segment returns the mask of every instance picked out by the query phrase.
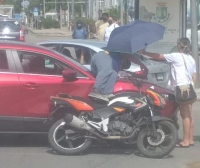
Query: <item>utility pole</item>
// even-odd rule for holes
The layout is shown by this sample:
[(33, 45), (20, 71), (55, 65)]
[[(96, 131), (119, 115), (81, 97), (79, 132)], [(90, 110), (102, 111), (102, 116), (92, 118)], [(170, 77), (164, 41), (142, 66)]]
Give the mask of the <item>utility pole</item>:
[(123, 5), (123, 0), (119, 0), (120, 2), (119, 6), (120, 4), (120, 15), (121, 19), (120, 17), (121, 22), (121, 26), (124, 25), (123, 10), (124, 12), (123, 8), (124, 10)]
[(57, 12), (56, 5), (57, 7), (57, 3), (56, 0), (55, 1), (55, 12)]
[(71, 20), (75, 19), (74, 18), (74, 0), (71, 0)]
[(62, 29), (62, 8), (60, 4), (60, 29)]
[(46, 11), (45, 7), (46, 9), (46, 4), (45, 0), (43, 0), (43, 14), (45, 18), (45, 12), (46, 14), (45, 9)]
[(88, 18), (88, 0), (85, 0), (85, 17)]
[(99, 0), (96, 0), (96, 7), (97, 19), (100, 17), (99, 14)]
[(196, 77), (197, 75), (196, 87), (199, 88), (200, 86), (200, 81), (199, 74), (200, 76), (199, 69), (200, 69), (199, 66), (199, 59), (198, 46), (198, 42), (197, 25), (197, 6), (196, 8), (197, 3), (196, 0), (190, 0), (190, 4), (191, 18), (191, 39), (192, 51), (192, 55), (194, 58), (196, 62), (196, 70), (197, 74)]
[(93, 18), (93, 12), (94, 0), (89, 0), (89, 17), (92, 18)]

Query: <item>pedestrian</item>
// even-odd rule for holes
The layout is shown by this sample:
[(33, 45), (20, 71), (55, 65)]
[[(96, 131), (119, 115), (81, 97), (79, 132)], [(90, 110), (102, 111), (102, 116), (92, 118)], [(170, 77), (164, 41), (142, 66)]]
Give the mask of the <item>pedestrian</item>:
[(99, 40), (99, 33), (98, 35), (99, 31), (99, 27), (103, 24), (104, 24), (102, 17), (101, 16), (95, 24), (96, 34), (96, 35)]
[(110, 16), (108, 19), (108, 21), (109, 25), (106, 27), (105, 32), (104, 41), (108, 42), (111, 34), (114, 29), (118, 27), (119, 27), (117, 23), (116, 25), (116, 22), (112, 19), (114, 18)]
[[(171, 70), (173, 81), (173, 86), (175, 93), (176, 97), (176, 101), (180, 97), (178, 96), (180, 91), (181, 98), (184, 99), (185, 92), (187, 96), (185, 100), (187, 100), (190, 96), (194, 100), (186, 101), (182, 101), (180, 104), (180, 101), (177, 102), (179, 106), (180, 114), (182, 118), (183, 122), (183, 137), (182, 141), (176, 146), (179, 147), (186, 148), (194, 145), (193, 136), (193, 132), (194, 124), (192, 116), (192, 106), (196, 99), (196, 94), (194, 91), (193, 86), (195, 85), (196, 79), (196, 66), (195, 61), (191, 55), (190, 54), (190, 40), (187, 38), (181, 38), (178, 42), (177, 46), (178, 48), (178, 52), (176, 52), (168, 54), (162, 54), (150, 53), (143, 50), (139, 51), (140, 54), (143, 54), (152, 58), (156, 60), (165, 60), (170, 63), (172, 67)], [(192, 89), (193, 91), (193, 95), (195, 96), (192, 96)], [(188, 98), (188, 94), (189, 92), (189, 96)]]
[[(101, 51), (93, 55), (93, 56), (91, 60), (91, 70), (93, 74), (96, 78), (95, 83), (91, 92), (89, 95), (89, 97), (100, 99), (104, 101), (108, 102), (110, 97), (114, 96), (113, 93), (114, 87), (116, 82), (118, 78), (118, 72), (122, 69), (128, 69), (132, 63), (123, 61), (123, 58), (121, 53), (117, 53), (111, 52), (109, 53), (105, 51)], [(126, 64), (121, 64), (124, 63)]]
[(109, 25), (108, 22), (108, 13), (103, 13), (102, 16), (103, 23), (99, 26), (97, 34), (98, 38), (100, 41), (104, 41), (105, 30), (108, 25)]
[(76, 26), (73, 31), (72, 37), (74, 38), (72, 39), (87, 39), (87, 31), (83, 28), (83, 24), (81, 20), (79, 20), (78, 22), (77, 20)]

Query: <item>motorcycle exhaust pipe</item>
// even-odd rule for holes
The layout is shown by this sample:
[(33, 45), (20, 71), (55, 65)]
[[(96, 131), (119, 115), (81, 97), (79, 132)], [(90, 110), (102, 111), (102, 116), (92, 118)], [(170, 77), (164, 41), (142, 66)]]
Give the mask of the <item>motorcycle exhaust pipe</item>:
[(77, 129), (89, 131), (93, 130), (92, 129), (91, 127), (86, 124), (88, 123), (86, 123), (80, 119), (75, 116), (71, 114), (66, 114), (63, 120), (65, 121), (66, 125), (73, 127)]
[[(137, 131), (137, 129), (134, 129), (132, 133), (128, 136), (111, 136), (105, 137), (96, 132), (94, 132), (94, 130), (86, 123), (75, 116), (71, 114), (66, 114), (68, 115), (65, 115), (64, 119), (63, 119), (66, 125), (67, 125), (80, 130), (84, 130), (88, 131), (96, 137), (99, 137), (100, 139), (109, 140), (124, 140), (132, 138), (136, 133)], [(95, 137), (90, 137), (93, 138)]]

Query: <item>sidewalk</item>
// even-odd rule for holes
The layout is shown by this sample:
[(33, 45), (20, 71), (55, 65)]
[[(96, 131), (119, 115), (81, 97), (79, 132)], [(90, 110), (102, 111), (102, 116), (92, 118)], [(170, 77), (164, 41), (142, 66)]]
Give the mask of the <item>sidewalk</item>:
[(67, 29), (69, 28), (64, 27), (66, 28), (58, 29), (40, 29), (42, 30), (38, 29), (34, 29), (29, 27), (27, 29), (31, 32), (36, 35), (43, 35), (47, 36), (60, 37), (68, 36), (72, 36), (72, 32)]
[(200, 88), (196, 88), (198, 89), (195, 89), (197, 95), (197, 99), (200, 100)]

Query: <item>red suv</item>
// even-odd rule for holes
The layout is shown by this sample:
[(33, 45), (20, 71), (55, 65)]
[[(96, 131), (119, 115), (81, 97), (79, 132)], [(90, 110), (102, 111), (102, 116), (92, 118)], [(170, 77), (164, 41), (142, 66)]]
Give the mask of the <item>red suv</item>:
[[(95, 80), (88, 69), (73, 60), (58, 53), (38, 46), (30, 45), (18, 42), (0, 42), (0, 115), (0, 132), (30, 133), (37, 132), (39, 133), (48, 131), (50, 125), (44, 125), (43, 122), (49, 115), (49, 100), (50, 96), (54, 96), (58, 93), (65, 93), (86, 98), (89, 93), (90, 92)], [(137, 89), (129, 80), (119, 80), (114, 89), (115, 93), (128, 92), (131, 94), (139, 94)], [(62, 75), (64, 69), (70, 69), (77, 71), (77, 80), (72, 82), (68, 81)], [(176, 108), (176, 104), (169, 102), (168, 107), (163, 111), (163, 115), (169, 115)], [(170, 92), (155, 85), (155, 88), (164, 94), (169, 96)], [(145, 83), (144, 86), (144, 90), (150, 86), (154, 84)]]

